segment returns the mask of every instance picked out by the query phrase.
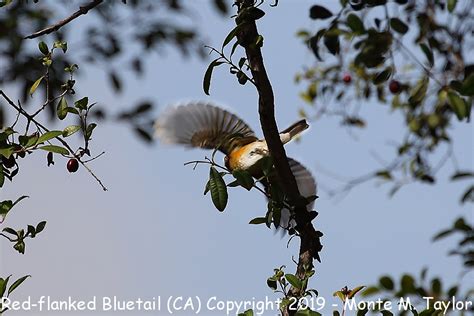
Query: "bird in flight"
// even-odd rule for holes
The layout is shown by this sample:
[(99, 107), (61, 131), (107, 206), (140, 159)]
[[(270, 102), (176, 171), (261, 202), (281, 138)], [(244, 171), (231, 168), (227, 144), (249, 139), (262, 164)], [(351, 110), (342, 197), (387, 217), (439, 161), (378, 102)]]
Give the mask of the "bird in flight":
[[(155, 122), (155, 135), (161, 142), (169, 144), (178, 144), (190, 147), (219, 150), (225, 155), (224, 159), (225, 165), (230, 171), (239, 170), (246, 171), (255, 178), (260, 179), (263, 175), (262, 169), (258, 162), (270, 155), (265, 139), (259, 139), (248, 125), (237, 116), (213, 104), (201, 102), (193, 102), (167, 108)], [(289, 165), (295, 177), (300, 193), (303, 197), (308, 198), (316, 195), (316, 183), (310, 172), (302, 165), (294, 159), (288, 158)], [(305, 119), (295, 123), (286, 129), (280, 132), (280, 140), (285, 145), (309, 127)], [(286, 228), (295, 225), (291, 222), (289, 209), (283, 209), (281, 215), (280, 226)], [(312, 211), (314, 201), (307, 205), (308, 211)]]

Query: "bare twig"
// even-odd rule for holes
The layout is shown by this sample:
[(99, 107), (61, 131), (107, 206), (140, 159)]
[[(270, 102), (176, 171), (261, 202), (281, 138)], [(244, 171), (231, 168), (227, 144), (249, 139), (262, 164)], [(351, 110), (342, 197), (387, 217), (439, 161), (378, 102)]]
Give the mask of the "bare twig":
[(62, 20), (57, 23), (50, 26), (25, 37), (25, 39), (31, 39), (47, 34), (54, 32), (58, 30), (65, 25), (69, 23), (80, 16), (88, 13), (88, 11), (94, 8), (103, 2), (103, 0), (96, 0), (92, 1), (88, 4), (84, 6), (80, 6), (78, 10), (68, 17)]
[[(51, 131), (43, 125), (21, 107), (17, 106), (1, 89), (0, 94), (7, 102), (11, 106), (24, 116), (26, 117), (29, 122), (33, 122), (36, 126), (46, 132)], [(76, 154), (66, 141), (59, 137), (55, 137), (61, 144), (69, 150), (69, 151), (83, 166), (92, 176), (98, 183), (105, 192), (107, 189), (102, 182), (86, 164), (82, 161), (80, 156)]]

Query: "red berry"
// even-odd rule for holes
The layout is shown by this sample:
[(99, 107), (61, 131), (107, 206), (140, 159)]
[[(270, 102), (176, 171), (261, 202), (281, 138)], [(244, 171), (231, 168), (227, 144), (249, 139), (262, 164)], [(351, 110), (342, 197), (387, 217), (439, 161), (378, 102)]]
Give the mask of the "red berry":
[(396, 94), (400, 92), (401, 86), (400, 82), (396, 80), (391, 80), (389, 84), (389, 89), (391, 93)]
[(342, 79), (346, 84), (349, 84), (350, 83), (352, 79), (350, 74), (345, 74)]
[(74, 158), (72, 158), (68, 161), (67, 166), (67, 170), (72, 173), (76, 172), (78, 170), (79, 166), (78, 160)]

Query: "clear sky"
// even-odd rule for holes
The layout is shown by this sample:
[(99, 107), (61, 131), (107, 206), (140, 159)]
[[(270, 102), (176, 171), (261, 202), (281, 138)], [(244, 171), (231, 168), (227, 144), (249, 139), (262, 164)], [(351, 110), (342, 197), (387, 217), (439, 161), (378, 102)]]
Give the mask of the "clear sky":
[[(33, 276), (15, 292), (14, 299), (49, 295), (58, 299), (71, 297), (88, 300), (93, 296), (116, 296), (123, 300), (148, 299), (160, 296), (165, 299), (171, 295), (198, 296), (205, 300), (215, 295), (222, 300), (244, 300), (276, 298), (265, 283), (275, 267), (286, 265), (291, 273), (296, 269), (290, 257), (298, 255), (298, 241), (294, 240), (287, 249), (287, 238), (281, 239), (263, 226), (247, 225), (249, 219), (266, 214), (266, 202), (258, 192), (230, 189), (229, 205), (223, 214), (214, 209), (209, 196), (202, 195), (209, 170), (203, 166), (194, 171), (182, 163), (204, 157), (208, 152), (161, 145), (148, 146), (139, 141), (126, 126), (106, 123), (96, 129), (92, 148), (97, 154), (104, 150), (107, 154), (90, 165), (110, 190), (104, 193), (84, 169), (70, 175), (65, 168), (66, 160), (58, 159), (53, 167), (46, 168), (45, 156), (38, 153), (22, 161), (20, 174), (2, 189), (2, 199), (14, 199), (23, 193), (31, 196), (12, 211), (5, 224), (14, 227), (21, 227), (44, 220), (48, 221), (46, 229), (37, 239), (27, 241), (26, 255), (18, 255), (5, 240), (0, 243), (1, 257), (0, 274), (18, 277), (29, 273)], [(430, 276), (440, 275), (447, 285), (460, 280), (460, 259), (446, 255), (454, 241), (430, 242), (432, 236), (462, 214), (472, 219), (472, 208), (459, 206), (458, 201), (465, 184), (449, 183), (451, 167), (447, 166), (434, 186), (413, 184), (403, 188), (391, 200), (387, 194), (389, 187), (372, 182), (358, 186), (344, 200), (336, 201), (321, 189), (315, 206), (319, 214), (314, 225), (324, 233), (322, 259), (310, 284), (331, 304), (334, 300), (332, 293), (346, 285), (352, 287), (374, 283), (383, 273), (398, 276), (405, 272), (416, 274), (426, 265)], [(191, 100), (207, 100), (225, 106), (242, 117), (261, 136), (257, 113), (257, 95), (252, 85), (240, 86), (224, 67), (214, 71), (210, 98), (202, 92), (202, 78), (209, 61), (193, 58), (184, 60), (175, 50), (168, 49), (165, 54), (150, 55), (146, 63), (148, 71), (141, 81), (132, 76), (127, 77), (124, 94), (114, 94), (107, 87), (107, 74), (99, 67), (82, 67), (78, 85), (80, 93), (115, 110), (129, 107), (139, 100), (153, 99), (159, 106), (157, 114), (168, 105)], [(400, 119), (389, 112), (388, 106), (375, 103), (362, 104), (361, 115), (368, 117), (368, 127), (354, 132), (358, 139), (351, 138), (335, 119), (326, 119), (313, 123), (300, 142), (287, 145), (287, 154), (301, 161), (313, 172), (321, 187), (334, 187), (339, 184), (321, 171), (331, 170), (349, 179), (381, 167), (369, 152), (375, 152), (388, 161), (395, 152), (389, 141), (399, 139), (402, 132)], [(294, 74), (313, 62), (314, 57), (295, 36), (297, 29), (316, 27), (307, 16), (313, 1), (281, 1), (276, 8), (263, 7), (267, 14), (257, 25), (265, 38), (263, 55), (276, 95), (276, 115), (279, 126), (283, 129), (298, 119), (297, 109), (304, 104), (298, 95), (302, 87), (294, 84)], [(235, 22), (220, 17), (203, 2), (197, 0), (195, 14), (209, 45), (218, 47)], [(473, 126), (464, 124), (453, 128), (456, 156), (463, 169), (473, 168)], [(87, 15), (69, 26), (77, 27), (93, 18)], [(464, 276), (463, 284), (472, 284), (473, 274)], [(43, 313), (36, 315), (59, 315), (63, 313)], [(203, 311), (201, 315), (220, 315)], [(27, 315), (17, 311), (11, 315)], [(132, 311), (129, 315), (143, 315)]]

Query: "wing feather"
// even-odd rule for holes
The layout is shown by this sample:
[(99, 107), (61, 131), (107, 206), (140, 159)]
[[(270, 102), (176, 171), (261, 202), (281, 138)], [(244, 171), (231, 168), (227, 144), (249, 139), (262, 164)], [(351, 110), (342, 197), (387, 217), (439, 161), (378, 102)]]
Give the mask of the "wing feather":
[[(313, 196), (317, 194), (317, 187), (316, 182), (310, 171), (297, 161), (291, 158), (288, 158), (289, 165), (291, 170), (295, 177), (300, 194), (304, 197), (308, 197)], [(283, 227), (292, 227), (295, 225), (294, 220), (290, 220), (291, 215), (288, 209), (284, 208), (281, 213), (280, 226)], [(314, 201), (307, 205), (308, 212), (313, 210)]]
[(217, 149), (228, 154), (235, 139), (243, 138), (257, 140), (254, 133), (247, 124), (235, 115), (217, 106), (203, 102), (193, 102), (168, 108), (155, 122), (155, 136), (164, 143), (175, 144), (181, 144), (190, 147), (199, 147), (209, 149)]

